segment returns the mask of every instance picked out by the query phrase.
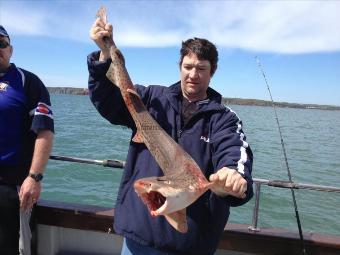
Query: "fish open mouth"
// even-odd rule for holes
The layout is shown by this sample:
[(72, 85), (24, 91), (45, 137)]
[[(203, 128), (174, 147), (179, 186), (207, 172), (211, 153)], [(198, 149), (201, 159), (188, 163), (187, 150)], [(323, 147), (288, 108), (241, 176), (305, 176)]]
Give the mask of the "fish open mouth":
[(163, 206), (166, 201), (166, 197), (164, 197), (161, 193), (154, 191), (149, 191), (151, 192), (146, 192), (140, 195), (143, 201), (147, 206), (149, 210), (151, 213), (157, 210), (161, 207)]

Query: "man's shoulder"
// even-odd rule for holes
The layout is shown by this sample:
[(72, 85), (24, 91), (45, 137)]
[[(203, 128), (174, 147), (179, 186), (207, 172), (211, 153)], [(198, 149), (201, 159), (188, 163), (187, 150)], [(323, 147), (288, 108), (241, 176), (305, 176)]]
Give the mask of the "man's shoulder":
[(140, 93), (140, 94), (144, 95), (148, 95), (150, 97), (159, 97), (160, 95), (164, 95), (169, 89), (170, 88), (162, 85), (151, 85), (145, 86), (136, 84), (135, 86)]
[(148, 88), (151, 91), (158, 93), (162, 93), (170, 89), (169, 88), (169, 87), (161, 85), (149, 85)]
[(40, 82), (40, 78), (37, 75), (32, 72), (27, 70), (20, 67), (17, 67), (17, 69), (23, 73), (25, 77), (25, 79), (30, 80), (39, 80)]
[(211, 115), (211, 121), (215, 123), (224, 123), (238, 121), (240, 120), (236, 112), (235, 112), (229, 107), (221, 103), (215, 101), (211, 101), (210, 100), (209, 105), (206, 109), (210, 109)]
[(18, 71), (22, 74), (23, 84), (25, 93), (28, 97), (29, 98), (35, 98), (37, 101), (37, 98), (41, 98), (43, 94), (47, 98), (49, 97), (49, 93), (46, 87), (39, 77), (35, 74), (32, 72), (27, 70), (20, 67), (17, 67)]

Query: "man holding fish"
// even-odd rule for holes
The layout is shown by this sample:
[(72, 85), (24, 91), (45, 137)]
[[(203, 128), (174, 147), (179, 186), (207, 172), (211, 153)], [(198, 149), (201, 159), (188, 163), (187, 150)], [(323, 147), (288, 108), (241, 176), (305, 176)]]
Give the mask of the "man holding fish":
[(180, 70), (180, 81), (168, 87), (162, 86), (152, 86), (132, 85), (124, 64), (123, 56), (114, 44), (112, 37), (112, 25), (106, 22), (106, 14), (100, 13), (90, 30), (90, 36), (101, 50), (88, 55), (89, 81), (89, 90), (91, 100), (101, 115), (115, 125), (125, 125), (133, 130), (125, 168), (116, 202), (114, 227), (115, 232), (124, 236), (122, 254), (214, 254), (228, 218), (230, 207), (242, 205), (249, 201), (253, 195), (251, 175), (253, 156), (242, 129), (242, 123), (235, 113), (221, 104), (221, 95), (209, 87), (210, 81), (217, 68), (218, 54), (215, 45), (205, 39), (195, 38), (189, 39), (182, 43), (179, 66)]

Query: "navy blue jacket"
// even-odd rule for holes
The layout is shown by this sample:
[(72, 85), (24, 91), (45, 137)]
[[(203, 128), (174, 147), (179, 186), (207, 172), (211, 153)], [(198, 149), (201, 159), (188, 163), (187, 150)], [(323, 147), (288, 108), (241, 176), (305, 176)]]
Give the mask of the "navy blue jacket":
[[(252, 164), (252, 153), (246, 141), (242, 129), (242, 124), (236, 114), (221, 104), (221, 95), (212, 89), (208, 88), (208, 100), (201, 101), (198, 111), (185, 126), (181, 126), (181, 102), (182, 94), (179, 82), (169, 87), (159, 86), (150, 86), (146, 87), (139, 85), (135, 86), (147, 109), (165, 131), (185, 150), (189, 153), (198, 164), (207, 178), (213, 173), (225, 166), (238, 170), (248, 181), (248, 188), (245, 200), (229, 196), (220, 197), (208, 191), (195, 202), (187, 208), (187, 215), (189, 231), (185, 234), (178, 232), (168, 224), (164, 217), (152, 217), (143, 203), (134, 191), (133, 184), (137, 179), (153, 176), (163, 176), (162, 171), (144, 144), (135, 143), (131, 141), (118, 195), (115, 207), (115, 215), (114, 228), (116, 232), (141, 244), (181, 254), (213, 254), (218, 244), (219, 238), (227, 222), (230, 206), (237, 206), (246, 203), (253, 195), (251, 174)], [(89, 91), (91, 100), (101, 115), (113, 124), (126, 126), (132, 128), (132, 138), (136, 131), (135, 125), (122, 99), (119, 89), (106, 78), (105, 74), (111, 61), (98, 62), (98, 53), (94, 53), (88, 56), (89, 80)]]

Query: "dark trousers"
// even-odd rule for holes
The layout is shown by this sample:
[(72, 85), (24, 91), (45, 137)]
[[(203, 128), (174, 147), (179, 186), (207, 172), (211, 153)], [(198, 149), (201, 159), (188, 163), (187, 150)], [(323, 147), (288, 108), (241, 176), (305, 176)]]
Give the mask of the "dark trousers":
[(15, 185), (0, 184), (0, 254), (5, 255), (17, 255), (19, 252), (19, 229), (20, 225), (19, 210), (19, 199), (17, 189)]

